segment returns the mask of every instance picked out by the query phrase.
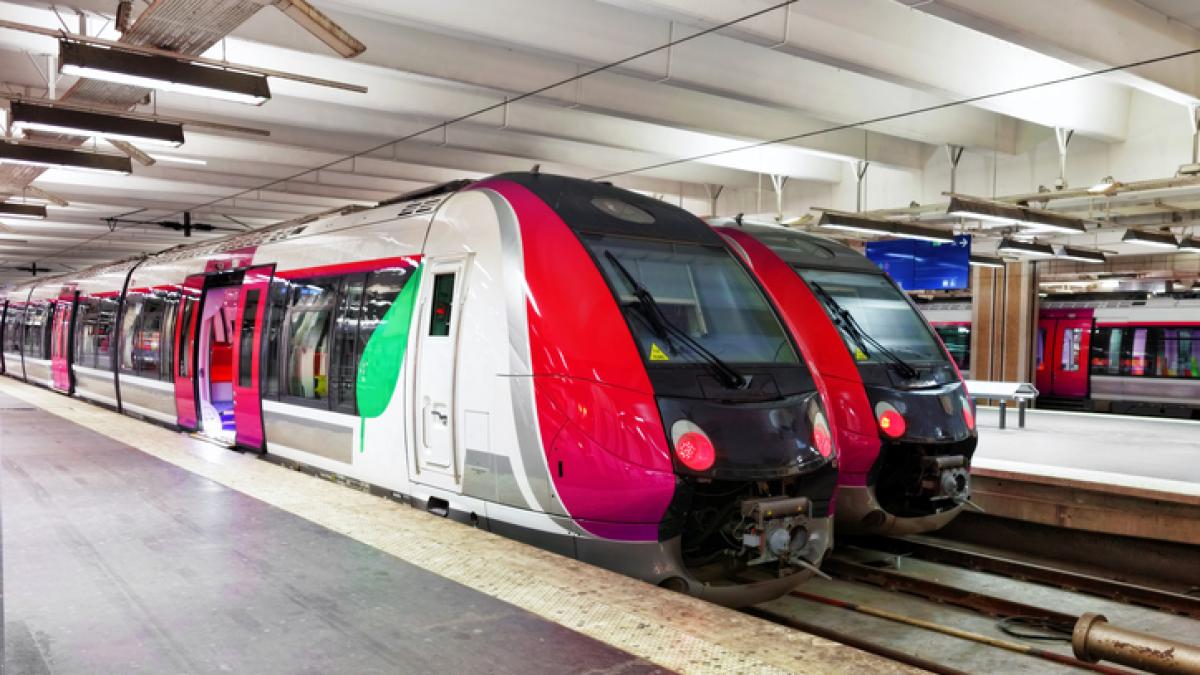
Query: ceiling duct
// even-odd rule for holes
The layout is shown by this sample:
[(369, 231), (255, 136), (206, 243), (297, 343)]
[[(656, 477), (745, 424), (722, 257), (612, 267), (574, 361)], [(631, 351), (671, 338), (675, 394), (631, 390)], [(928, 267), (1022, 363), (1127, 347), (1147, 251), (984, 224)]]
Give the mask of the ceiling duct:
[(0, 142), (0, 164), (14, 164), (50, 168), (60, 168), (91, 172), (129, 174), (133, 172), (130, 158), (87, 152), (47, 147), (25, 143)]
[(65, 74), (129, 85), (208, 97), (261, 106), (271, 96), (266, 76), (191, 63), (166, 56), (148, 55), (65, 40), (60, 40), (60, 71)]
[(1008, 238), (1004, 238), (998, 247), (998, 253), (1023, 256), (1046, 257), (1054, 257), (1055, 254), (1053, 249), (1050, 245), (1027, 242), (1023, 242)]
[(1121, 240), (1128, 243), (1161, 248), (1178, 249), (1180, 244), (1173, 235), (1169, 233), (1163, 233), (1145, 232), (1131, 229), (1127, 229)]
[(12, 128), (18, 129), (85, 137), (95, 137), (168, 147), (178, 147), (184, 143), (183, 125), (178, 124), (138, 119), (103, 113), (31, 104), (15, 100), (11, 105)]

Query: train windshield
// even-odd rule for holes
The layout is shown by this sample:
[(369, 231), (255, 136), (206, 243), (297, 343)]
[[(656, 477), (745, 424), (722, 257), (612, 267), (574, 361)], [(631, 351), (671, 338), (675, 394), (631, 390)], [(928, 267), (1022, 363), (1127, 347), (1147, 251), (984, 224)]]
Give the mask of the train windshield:
[[(665, 242), (613, 236), (586, 236), (585, 240), (617, 294), (644, 357), (650, 364), (711, 363), (704, 352), (708, 352), (724, 363), (751, 364), (799, 364), (799, 359), (770, 305), (744, 269), (724, 249), (696, 244)], [(650, 295), (639, 298), (639, 287)], [(689, 345), (689, 339), (699, 344), (699, 348)]]
[[(821, 289), (850, 314), (864, 333), (887, 350), (905, 361), (916, 362), (945, 361), (945, 352), (918, 313), (889, 281), (882, 275), (806, 269), (797, 269), (801, 276), (814, 290)], [(861, 345), (842, 327), (843, 337), (858, 362), (887, 362), (888, 356), (880, 350)], [(835, 311), (825, 303), (827, 312)]]

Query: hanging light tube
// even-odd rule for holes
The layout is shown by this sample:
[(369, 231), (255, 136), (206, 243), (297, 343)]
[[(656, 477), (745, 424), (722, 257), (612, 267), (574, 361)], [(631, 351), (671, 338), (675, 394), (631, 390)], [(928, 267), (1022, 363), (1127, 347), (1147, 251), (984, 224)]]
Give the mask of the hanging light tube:
[(1053, 248), (1047, 244), (1040, 244), (1032, 242), (1023, 242), (1005, 237), (1001, 242), (997, 250), (1003, 254), (1007, 254), (1040, 257), (1054, 257), (1055, 254)]
[(14, 129), (28, 130), (74, 136), (111, 138), (123, 141), (167, 147), (179, 147), (184, 141), (182, 125), (163, 122), (136, 119), (109, 114), (29, 104), (15, 100), (11, 105), (12, 125)]
[(1004, 268), (1005, 264), (1003, 259), (994, 257), (978, 255), (969, 255), (969, 265), (972, 266), (988, 268)]
[(89, 172), (125, 174), (132, 173), (131, 160), (127, 157), (47, 147), (25, 143), (0, 142), (0, 164), (16, 164), (49, 168), (58, 168)]
[(1059, 258), (1081, 262), (1096, 264), (1102, 264), (1107, 262), (1107, 258), (1103, 252), (1076, 248), (1068, 246), (1063, 246), (1058, 256)]
[(1183, 252), (1195, 253), (1200, 254), (1200, 239), (1193, 237), (1186, 237), (1179, 245), (1179, 250)]
[(840, 230), (882, 236), (922, 240), (937, 243), (954, 243), (954, 237), (952, 233), (938, 229), (922, 227), (910, 224), (871, 218), (834, 211), (824, 211), (817, 225), (823, 229)]
[(1145, 232), (1132, 229), (1127, 229), (1122, 238), (1123, 242), (1160, 248), (1179, 249), (1179, 243), (1172, 234), (1164, 233)]
[(269, 87), (265, 76), (201, 65), (163, 56), (154, 56), (85, 44), (64, 39), (59, 41), (60, 59), (60, 72), (65, 74), (160, 90), (196, 95), (249, 104), (260, 105), (270, 98)]
[(1033, 209), (1017, 205), (991, 201), (956, 195), (952, 195), (946, 211), (947, 215), (1036, 228), (1071, 234), (1085, 233), (1084, 222), (1080, 219), (1053, 212)]
[(9, 202), (0, 202), (0, 217), (6, 218), (27, 219), (45, 219), (47, 216), (47, 210), (45, 206), (41, 205), (26, 204)]

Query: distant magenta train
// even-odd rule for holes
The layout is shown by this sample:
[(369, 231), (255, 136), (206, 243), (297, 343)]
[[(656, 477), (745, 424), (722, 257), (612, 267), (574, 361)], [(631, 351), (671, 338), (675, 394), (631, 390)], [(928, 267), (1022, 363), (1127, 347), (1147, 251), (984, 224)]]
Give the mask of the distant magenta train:
[[(1151, 296), (1143, 291), (1050, 296), (1041, 301), (1034, 345), (1034, 379), (1041, 404), (1076, 407), (1101, 412), (1162, 415), (1200, 419), (1200, 297)], [(920, 308), (948, 343), (962, 368), (970, 368), (971, 301), (929, 302)]]
[(882, 271), (861, 254), (839, 243), (781, 227), (730, 222), (716, 228), (749, 263), (781, 312), (806, 361), (810, 363), (827, 408), (841, 461), (836, 520), (839, 534), (911, 534), (939, 529), (955, 517), (970, 498), (969, 466), (977, 444), (974, 410), (961, 376), (945, 346), (905, 293)]
[[(926, 394), (907, 384), (887, 385), (893, 369), (873, 353), (859, 374), (833, 328), (825, 328), (823, 352), (793, 334), (830, 320), (810, 296), (800, 316), (781, 313), (785, 299), (750, 274), (761, 263), (734, 255), (711, 227), (679, 208), (601, 183), (525, 173), (506, 174), (308, 223), (291, 223), (23, 285), (8, 292), (3, 304), (3, 369), (8, 375), (134, 415), (348, 479), (440, 514), (728, 605), (746, 605), (782, 595), (812, 574), (831, 545), (839, 446), (855, 430), (879, 445), (875, 411), (889, 405), (904, 418), (880, 417), (910, 428), (887, 447), (918, 449), (906, 440), (926, 433)], [(840, 350), (842, 384), (817, 383), (834, 366), (809, 366)], [(859, 481), (870, 471), (886, 483), (893, 463), (851, 465)], [(925, 464), (888, 451), (898, 471), (929, 473)], [(853, 409), (826, 416), (834, 392), (853, 402)], [(895, 492), (904, 508), (928, 508), (910, 495), (915, 483)], [(948, 371), (922, 366), (921, 377), (949, 386)], [(873, 377), (883, 384), (864, 395), (861, 386)]]

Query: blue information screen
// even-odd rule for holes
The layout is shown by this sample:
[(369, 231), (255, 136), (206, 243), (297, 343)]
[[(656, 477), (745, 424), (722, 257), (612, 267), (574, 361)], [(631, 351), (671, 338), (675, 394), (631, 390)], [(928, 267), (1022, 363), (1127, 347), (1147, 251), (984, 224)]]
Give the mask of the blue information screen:
[(907, 291), (916, 290), (960, 289), (968, 288), (971, 235), (957, 235), (953, 244), (906, 239), (871, 242), (866, 243), (866, 254), (868, 258), (891, 276), (901, 288)]

